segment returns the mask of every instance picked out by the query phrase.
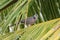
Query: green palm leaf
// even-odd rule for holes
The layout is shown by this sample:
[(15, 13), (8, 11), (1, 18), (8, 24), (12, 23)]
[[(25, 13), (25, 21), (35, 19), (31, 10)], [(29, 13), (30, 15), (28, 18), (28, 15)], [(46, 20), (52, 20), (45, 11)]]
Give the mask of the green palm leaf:
[[(59, 37), (60, 33), (60, 0), (0, 0), (0, 40), (59, 40), (60, 39), (60, 35)], [(24, 25), (20, 23), (18, 24), (19, 21), (23, 19), (27, 19), (25, 18), (35, 15), (33, 14), (38, 14), (38, 19), (35, 24), (30, 26), (31, 27), (21, 29), (21, 27), (24, 27)], [(12, 25), (13, 25), (14, 28), (13, 30), (15, 31), (11, 32), (10, 33), (9, 27), (10, 23)], [(17, 24), (15, 25), (12, 24)], [(12, 3), (14, 4), (11, 4)], [(10, 4), (12, 5), (9, 5)], [(53, 19), (55, 20), (52, 20)]]

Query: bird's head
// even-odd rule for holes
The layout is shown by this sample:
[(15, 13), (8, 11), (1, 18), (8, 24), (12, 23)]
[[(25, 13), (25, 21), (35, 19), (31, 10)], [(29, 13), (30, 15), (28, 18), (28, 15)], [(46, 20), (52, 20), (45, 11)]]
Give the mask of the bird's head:
[(36, 20), (38, 19), (38, 15), (36, 14), (32, 17)]

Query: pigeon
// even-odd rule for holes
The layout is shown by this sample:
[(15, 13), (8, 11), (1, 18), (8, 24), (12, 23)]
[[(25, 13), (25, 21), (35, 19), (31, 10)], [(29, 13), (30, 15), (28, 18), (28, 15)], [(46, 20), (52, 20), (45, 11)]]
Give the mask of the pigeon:
[(26, 25), (30, 25), (34, 24), (37, 20), (38, 19), (38, 15), (37, 14), (33, 15), (35, 16), (29, 17), (26, 19), (22, 19), (20, 22), (25, 24), (26, 22)]
[(37, 21), (38, 17), (38, 15), (37, 14), (33, 15), (35, 16), (29, 17), (26, 19), (22, 19), (20, 22), (24, 24), (25, 24), (25, 28), (27, 28), (27, 26), (29, 26), (33, 24)]

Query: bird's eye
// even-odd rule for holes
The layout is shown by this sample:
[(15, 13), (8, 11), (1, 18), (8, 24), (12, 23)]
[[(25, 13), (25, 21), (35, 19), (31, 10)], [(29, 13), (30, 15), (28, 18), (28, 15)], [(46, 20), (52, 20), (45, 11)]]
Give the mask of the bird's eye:
[(37, 19), (35, 17), (32, 18)]

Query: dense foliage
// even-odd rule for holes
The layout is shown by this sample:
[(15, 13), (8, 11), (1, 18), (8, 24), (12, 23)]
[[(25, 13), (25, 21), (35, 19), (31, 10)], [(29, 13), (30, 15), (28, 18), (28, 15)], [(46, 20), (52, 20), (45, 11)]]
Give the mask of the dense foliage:
[[(0, 40), (59, 40), (60, 38), (60, 0), (0, 0)], [(30, 26), (31, 27), (21, 29), (23, 28), (20, 27), (24, 27), (24, 25), (20, 23), (19, 24), (17, 23), (23, 19), (27, 19), (25, 18), (35, 15), (33, 14), (38, 14), (38, 19), (35, 24)], [(9, 26), (9, 25), (13, 25), (14, 28), (12, 29), (15, 31), (11, 32), (10, 33)], [(14, 25), (15, 24), (17, 25)]]

